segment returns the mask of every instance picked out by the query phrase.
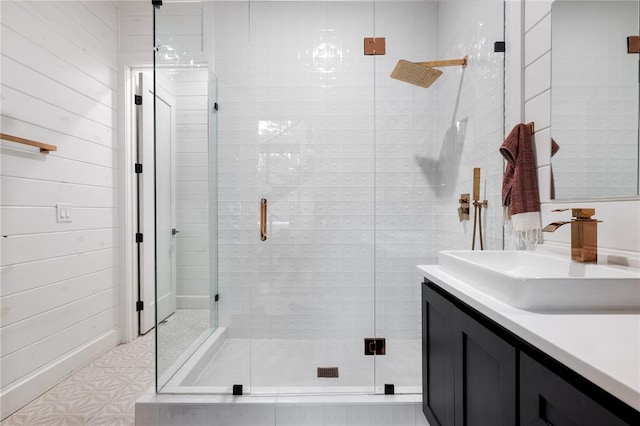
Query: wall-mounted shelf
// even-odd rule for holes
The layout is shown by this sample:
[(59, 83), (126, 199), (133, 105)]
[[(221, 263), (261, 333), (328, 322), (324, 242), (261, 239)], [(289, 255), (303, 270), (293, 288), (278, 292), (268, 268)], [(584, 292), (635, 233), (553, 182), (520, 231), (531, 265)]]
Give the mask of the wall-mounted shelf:
[(47, 153), (51, 151), (57, 151), (57, 147), (55, 145), (51, 145), (40, 142), (14, 136), (2, 133), (0, 133), (0, 139), (37, 147), (40, 149), (40, 152)]

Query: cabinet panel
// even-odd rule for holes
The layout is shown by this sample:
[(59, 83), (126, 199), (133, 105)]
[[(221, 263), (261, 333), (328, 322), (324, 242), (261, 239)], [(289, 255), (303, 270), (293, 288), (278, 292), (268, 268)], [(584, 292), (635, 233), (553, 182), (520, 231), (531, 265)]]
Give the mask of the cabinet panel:
[(431, 426), (444, 425), (452, 425), (454, 421), (454, 374), (453, 370), (454, 366), (452, 357), (453, 347), (452, 335), (453, 313), (453, 305), (425, 284), (422, 287), (422, 363), (423, 387), (423, 411)]
[(521, 426), (538, 425), (571, 426), (576, 425), (600, 425), (615, 426), (628, 424), (600, 405), (557, 375), (531, 358), (526, 353), (520, 352), (520, 422)]
[(426, 279), (422, 287), (423, 410), (431, 426), (515, 425), (594, 426), (640, 425), (640, 413), (547, 355)]
[(516, 391), (517, 387), (516, 364), (517, 353), (515, 348), (474, 319), (457, 309), (454, 313), (454, 322), (453, 326), (455, 335), (454, 350), (455, 370), (455, 425), (465, 426), (502, 425), (508, 426), (516, 424)]

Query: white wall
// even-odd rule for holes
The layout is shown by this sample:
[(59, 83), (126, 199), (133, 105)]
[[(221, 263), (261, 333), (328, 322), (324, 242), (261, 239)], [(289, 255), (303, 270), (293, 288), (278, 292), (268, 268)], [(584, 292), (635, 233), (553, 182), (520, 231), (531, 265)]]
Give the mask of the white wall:
[(590, 197), (604, 197), (627, 196), (638, 192), (638, 101), (638, 55), (627, 54), (627, 35), (639, 32), (638, 1), (556, 1), (552, 6), (552, 28), (553, 40), (552, 59), (553, 67), (552, 120), (553, 138), (561, 147), (553, 158), (557, 199), (576, 199)]
[(208, 309), (210, 305), (209, 296), (210, 277), (209, 260), (209, 215), (208, 118), (208, 72), (206, 68), (195, 70), (179, 70), (174, 75), (174, 87), (176, 119), (176, 225), (180, 233), (176, 235), (177, 253), (177, 308)]
[[(115, 2), (25, 2), (3, 1), (1, 5), (2, 70), (2, 132), (55, 145), (58, 151), (43, 155), (36, 149), (10, 142), (2, 141), (1, 176), (2, 191), (1, 328), (1, 404), (3, 418), (29, 401), (87, 362), (116, 344), (118, 336), (118, 229), (117, 100), (118, 20)], [(56, 223), (56, 203), (72, 203), (72, 222)]]
[[(522, 19), (524, 74), (523, 92), (524, 112), (523, 121), (527, 122), (534, 121), (536, 126), (535, 143), (543, 225), (558, 220), (567, 220), (569, 213), (551, 213), (553, 209), (569, 207), (596, 207), (596, 217), (604, 222), (599, 225), (598, 241), (601, 248), (640, 252), (640, 203), (639, 199), (560, 202), (552, 202), (550, 196), (550, 178), (551, 74), (551, 1), (524, 1)], [(544, 233), (544, 240), (568, 244), (570, 240), (570, 227), (564, 227), (553, 233)], [(509, 92), (509, 96), (518, 96)]]

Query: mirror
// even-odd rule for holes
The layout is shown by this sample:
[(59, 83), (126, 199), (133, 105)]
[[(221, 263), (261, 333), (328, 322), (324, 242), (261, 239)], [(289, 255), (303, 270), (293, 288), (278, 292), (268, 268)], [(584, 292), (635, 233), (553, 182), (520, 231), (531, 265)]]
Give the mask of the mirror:
[(638, 196), (639, 181), (638, 172), (639, 133), (638, 128), (639, 106), (639, 66), (640, 54), (627, 54), (627, 37), (639, 34), (639, 0), (601, 1), (556, 0), (552, 5), (551, 20), (552, 24), (551, 123), (552, 151), (552, 198), (559, 200)]

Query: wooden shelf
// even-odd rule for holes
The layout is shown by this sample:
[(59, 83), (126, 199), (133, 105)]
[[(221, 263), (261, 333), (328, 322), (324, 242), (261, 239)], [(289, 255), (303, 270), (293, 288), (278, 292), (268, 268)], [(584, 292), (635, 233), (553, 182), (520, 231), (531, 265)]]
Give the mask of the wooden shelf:
[(14, 136), (2, 133), (0, 133), (0, 139), (6, 140), (36, 147), (40, 149), (40, 152), (47, 153), (51, 151), (57, 151), (57, 147), (55, 145), (51, 145), (40, 142)]

